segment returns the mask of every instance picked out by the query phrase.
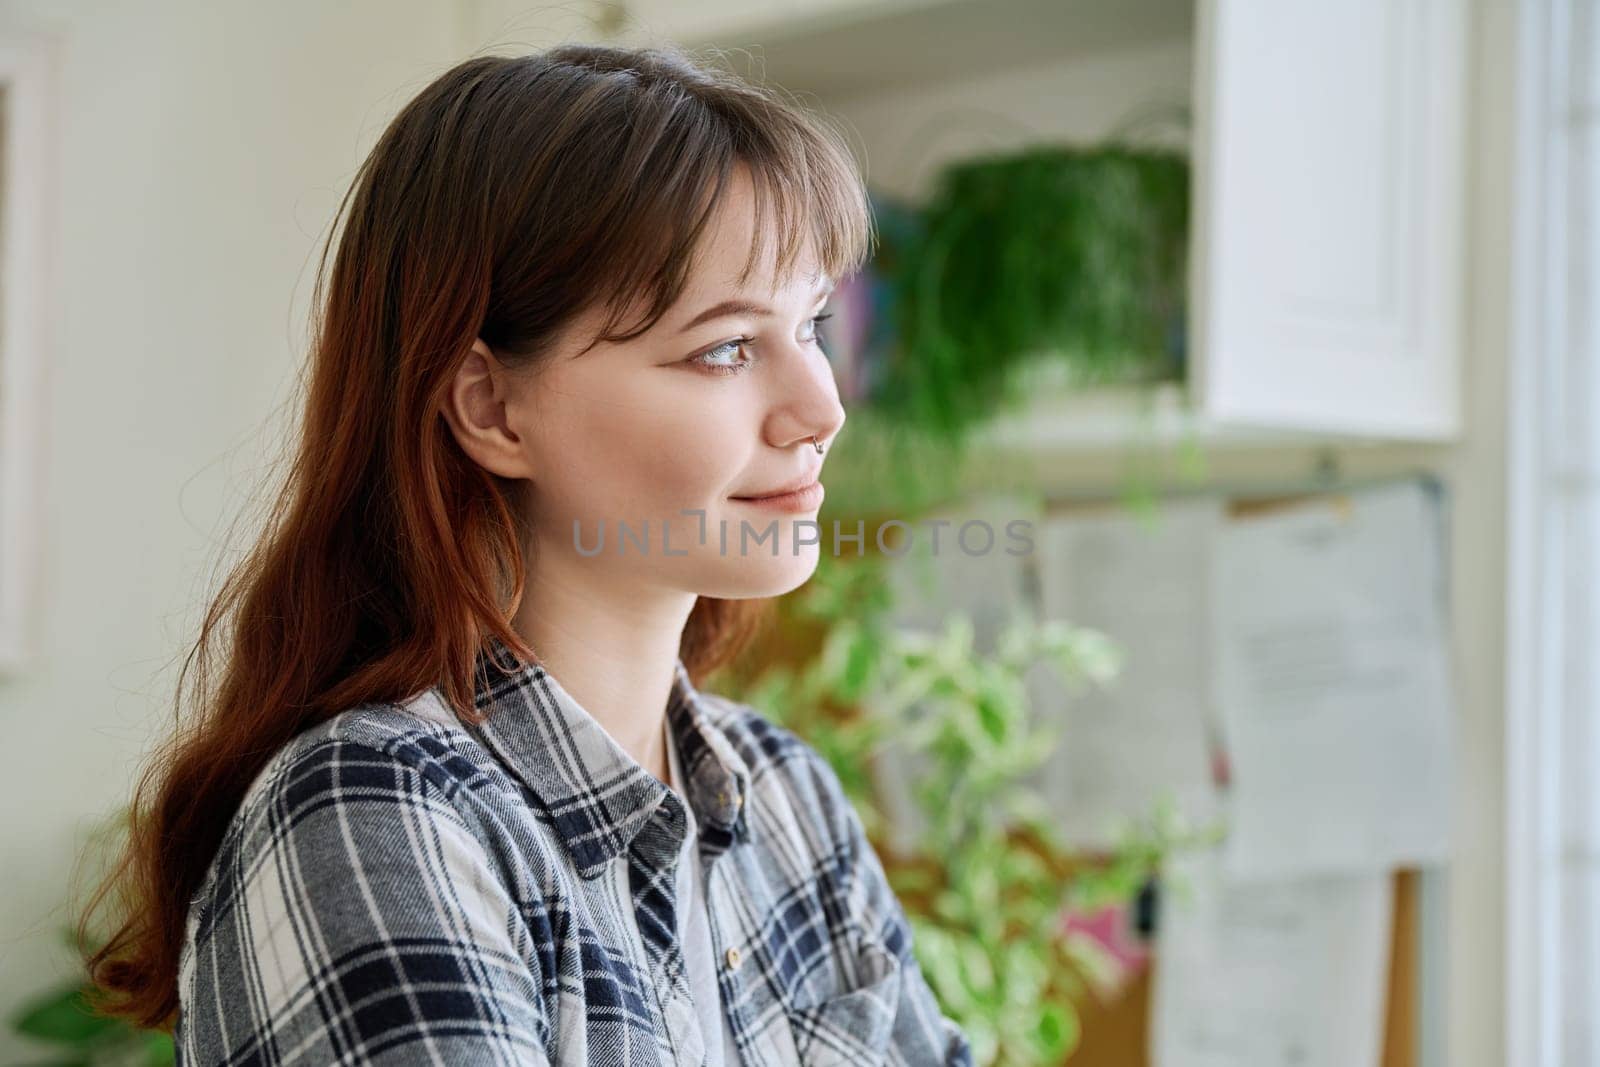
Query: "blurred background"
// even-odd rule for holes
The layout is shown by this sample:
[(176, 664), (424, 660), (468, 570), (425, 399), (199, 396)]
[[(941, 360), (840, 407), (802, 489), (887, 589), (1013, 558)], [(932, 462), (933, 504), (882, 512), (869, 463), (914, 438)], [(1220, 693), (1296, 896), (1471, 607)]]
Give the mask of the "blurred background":
[(211, 590), (246, 544), (264, 473), (291, 425), (315, 258), (354, 170), (396, 109), (467, 55), (523, 53), (563, 41), (672, 42), (795, 95), (842, 130), (867, 175), (880, 242), (871, 265), (839, 286), (824, 334), (851, 420), (831, 457), (823, 521), (869, 532), (780, 605), (779, 625), (713, 684), (799, 730), (838, 766), (908, 908), (928, 979), (985, 1064), (1600, 1066), (1600, 656), (1597, 200), (1600, 28), (1593, 0), (634, 0), (533, 5), (509, 0), (0, 1), (0, 710), (8, 754), (0, 780), (0, 1062), (170, 1062), (170, 1045), (87, 1015), (67, 927), (147, 751), (172, 724), (171, 689)]

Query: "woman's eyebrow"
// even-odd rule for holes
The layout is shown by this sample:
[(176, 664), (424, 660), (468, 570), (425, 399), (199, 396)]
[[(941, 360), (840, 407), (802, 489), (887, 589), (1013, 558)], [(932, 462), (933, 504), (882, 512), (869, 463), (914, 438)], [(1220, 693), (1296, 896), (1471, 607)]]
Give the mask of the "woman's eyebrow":
[[(709, 321), (726, 316), (741, 315), (768, 317), (775, 313), (771, 309), (763, 305), (740, 299), (731, 299), (719, 303), (703, 310), (680, 328), (679, 333), (685, 333)], [(832, 292), (835, 287), (834, 283), (829, 281), (819, 287), (814, 295), (813, 300), (819, 299)]]

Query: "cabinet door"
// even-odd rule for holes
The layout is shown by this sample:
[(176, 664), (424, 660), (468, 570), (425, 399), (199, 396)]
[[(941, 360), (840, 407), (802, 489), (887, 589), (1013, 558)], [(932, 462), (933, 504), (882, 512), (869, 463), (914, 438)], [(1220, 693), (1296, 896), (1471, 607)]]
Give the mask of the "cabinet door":
[(1192, 333), (1195, 399), (1206, 414), (1222, 422), (1400, 439), (1439, 440), (1458, 433), (1462, 337), (1466, 0), (1198, 0), (1197, 25)]

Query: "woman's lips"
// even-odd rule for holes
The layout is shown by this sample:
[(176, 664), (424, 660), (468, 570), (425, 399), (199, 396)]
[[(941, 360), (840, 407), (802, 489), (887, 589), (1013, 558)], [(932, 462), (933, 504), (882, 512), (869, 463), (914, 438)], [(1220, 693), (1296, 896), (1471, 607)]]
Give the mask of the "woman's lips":
[(817, 481), (801, 489), (775, 495), (759, 497), (734, 497), (730, 499), (758, 507), (786, 512), (802, 512), (814, 510), (820, 506), (824, 496), (824, 488), (821, 482)]

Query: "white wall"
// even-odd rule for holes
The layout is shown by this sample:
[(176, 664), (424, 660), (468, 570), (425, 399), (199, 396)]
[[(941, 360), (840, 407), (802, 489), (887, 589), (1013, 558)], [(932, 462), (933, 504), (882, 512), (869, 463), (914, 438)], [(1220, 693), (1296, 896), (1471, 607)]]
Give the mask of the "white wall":
[[(69, 918), (60, 904), (81, 835), (93, 817), (120, 804), (141, 751), (168, 713), (177, 657), (191, 638), (201, 587), (218, 557), (214, 541), (273, 438), (257, 431), (286, 395), (302, 346), (316, 244), (362, 156), (395, 109), (464, 52), (456, 6), (423, 0), (275, 0), (271, 2), (0, 0), (0, 33), (44, 25), (61, 33), (59, 281), (47, 422), (41, 654), (32, 671), (0, 682), (0, 717), (8, 750), (0, 789), (0, 1009), (73, 968), (54, 931)], [(22, 1048), (0, 1037), (0, 1061), (16, 1062)]]

